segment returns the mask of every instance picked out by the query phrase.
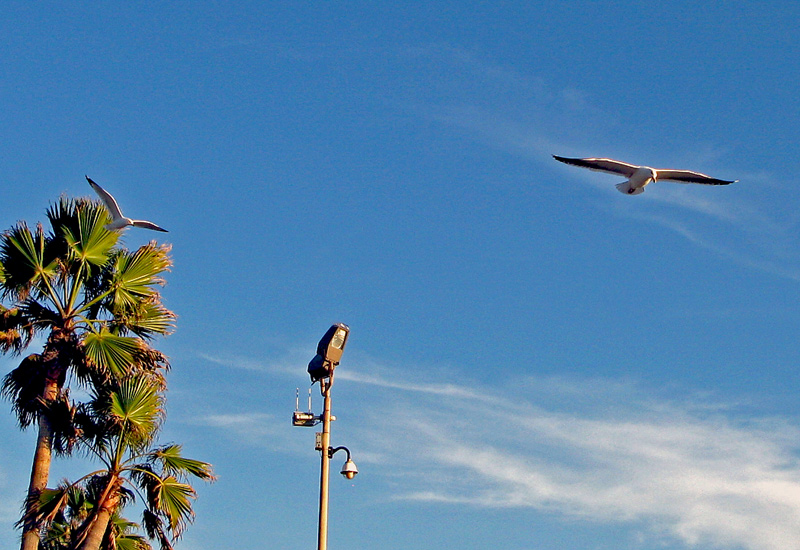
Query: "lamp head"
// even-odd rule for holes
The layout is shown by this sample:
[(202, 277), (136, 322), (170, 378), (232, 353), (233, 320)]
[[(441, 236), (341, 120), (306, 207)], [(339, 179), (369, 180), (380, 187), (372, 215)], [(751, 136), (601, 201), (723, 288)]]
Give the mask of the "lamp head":
[(349, 480), (352, 480), (358, 472), (358, 470), (355, 464), (352, 460), (348, 458), (344, 464), (340, 473)]
[(331, 326), (319, 342), (316, 355), (311, 361), (308, 366), (308, 372), (311, 378), (312, 383), (322, 379), (330, 377), (333, 370), (340, 360), (349, 334), (349, 327), (343, 323), (338, 323)]
[(317, 353), (329, 361), (335, 366), (339, 363), (349, 334), (349, 327), (343, 323), (338, 323), (331, 326), (319, 342), (317, 349)]

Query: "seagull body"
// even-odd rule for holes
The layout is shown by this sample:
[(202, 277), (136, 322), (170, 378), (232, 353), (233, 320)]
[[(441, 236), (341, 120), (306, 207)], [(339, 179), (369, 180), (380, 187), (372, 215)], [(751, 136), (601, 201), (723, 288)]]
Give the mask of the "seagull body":
[(739, 180), (723, 180), (711, 177), (704, 174), (687, 170), (663, 169), (656, 169), (645, 166), (638, 166), (606, 158), (566, 158), (553, 155), (555, 159), (561, 162), (598, 171), (622, 175), (628, 178), (627, 181), (617, 184), (616, 188), (621, 192), (626, 194), (635, 195), (643, 193), (645, 185), (658, 180), (664, 180), (682, 183), (691, 183), (711, 185), (727, 185)]
[(118, 231), (130, 226), (149, 229), (164, 232), (168, 231), (147, 220), (134, 220), (123, 216), (121, 211), (114, 197), (86, 175), (87, 180), (106, 207), (113, 221), (103, 227), (110, 231)]

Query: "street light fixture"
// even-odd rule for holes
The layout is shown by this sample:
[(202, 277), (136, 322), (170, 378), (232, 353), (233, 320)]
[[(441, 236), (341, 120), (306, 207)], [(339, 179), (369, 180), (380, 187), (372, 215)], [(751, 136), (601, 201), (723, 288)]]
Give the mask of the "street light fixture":
[(312, 383), (332, 377), (334, 368), (339, 364), (349, 333), (349, 326), (339, 323), (331, 326), (319, 342), (316, 355), (309, 363), (308, 370)]
[(328, 484), (330, 467), (329, 463), (334, 454), (340, 450), (346, 450), (347, 458), (340, 473), (348, 479), (353, 479), (359, 471), (351, 458), (349, 449), (342, 447), (330, 447), (330, 424), (332, 419), (330, 391), (334, 380), (334, 369), (339, 364), (350, 330), (347, 325), (339, 323), (331, 326), (319, 342), (316, 356), (308, 363), (308, 371), (312, 384), (319, 382), (321, 393), (324, 399), (323, 412), (318, 418), (310, 412), (311, 407), (309, 398), (309, 413), (304, 413), (296, 410), (293, 416), (293, 425), (298, 426), (313, 426), (321, 421), (323, 428), (322, 433), (317, 433), (316, 449), (320, 451), (321, 459), (320, 494), (318, 540), (318, 550), (327, 550)]

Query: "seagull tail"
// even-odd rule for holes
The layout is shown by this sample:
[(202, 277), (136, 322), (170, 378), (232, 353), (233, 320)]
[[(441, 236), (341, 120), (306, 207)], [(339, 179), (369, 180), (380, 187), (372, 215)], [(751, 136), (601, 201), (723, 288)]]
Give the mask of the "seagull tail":
[(640, 194), (644, 192), (644, 187), (632, 188), (630, 181), (626, 181), (615, 185), (617, 189), (622, 193), (630, 195), (636, 195)]

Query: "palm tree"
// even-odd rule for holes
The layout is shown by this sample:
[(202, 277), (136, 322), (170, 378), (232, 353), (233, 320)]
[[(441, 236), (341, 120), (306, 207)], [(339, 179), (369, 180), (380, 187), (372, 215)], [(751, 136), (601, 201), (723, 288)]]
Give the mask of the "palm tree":
[[(132, 548), (151, 548), (144, 538), (131, 532), (138, 525), (120, 519), (119, 513), (138, 493), (144, 504), (143, 525), (148, 538), (158, 541), (162, 550), (170, 550), (173, 542), (194, 517), (191, 501), (195, 498), (195, 490), (185, 481), (188, 475), (210, 481), (214, 479), (210, 464), (182, 457), (180, 445), (151, 447), (164, 416), (163, 400), (157, 380), (146, 372), (125, 378), (112, 392), (103, 387), (86, 406), (79, 422), (83, 428), (81, 438), (88, 448), (104, 465), (103, 469), (90, 473), (76, 482), (41, 492), (35, 510), (37, 522), (45, 526), (45, 541), (68, 542), (70, 548), (85, 550), (120, 550), (126, 545)], [(75, 494), (84, 494), (82, 502)]]
[(68, 453), (79, 435), (72, 423), (76, 408), (70, 404), (66, 384), (69, 373), (81, 384), (90, 388), (139, 371), (157, 373), (169, 367), (166, 357), (148, 345), (151, 338), (171, 332), (175, 316), (163, 306), (157, 288), (164, 283), (162, 275), (171, 265), (168, 247), (151, 243), (131, 252), (117, 245), (120, 234), (103, 229), (111, 219), (103, 206), (86, 199), (62, 198), (46, 212), (52, 230), (46, 234), (40, 223), (33, 231), (22, 221), (0, 235), (0, 293), (10, 306), (0, 310), (0, 351), (22, 352), (35, 334), (47, 334), (42, 353), (29, 355), (4, 378), (2, 392), (12, 401), (21, 429), (38, 422), (38, 436), (23, 520), (22, 550), (38, 550), (39, 530), (32, 512), (40, 495), (47, 485), (52, 451)]

